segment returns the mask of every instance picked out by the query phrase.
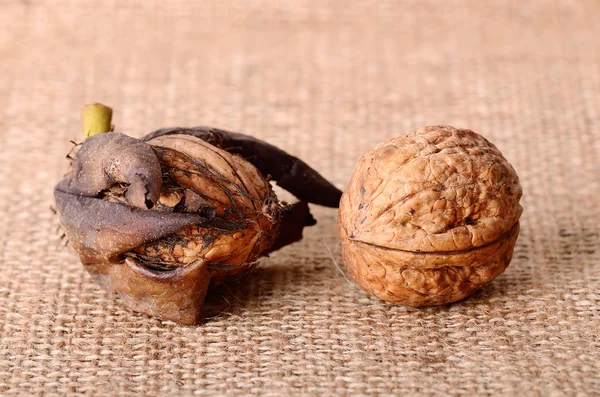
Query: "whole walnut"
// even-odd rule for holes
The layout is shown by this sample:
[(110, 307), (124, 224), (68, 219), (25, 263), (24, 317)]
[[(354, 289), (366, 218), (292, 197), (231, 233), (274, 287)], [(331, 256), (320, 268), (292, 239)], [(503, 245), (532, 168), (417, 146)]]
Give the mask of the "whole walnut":
[(351, 277), (366, 291), (384, 300), (411, 306), (441, 305), (461, 300), (502, 273), (509, 264), (519, 232), (519, 219), (523, 210), (519, 203), (522, 193), (517, 174), (498, 149), (486, 139), (472, 131), (445, 126), (429, 126), (378, 144), (361, 158), (341, 199), (338, 217), (344, 263)]
[[(54, 190), (57, 212), (66, 235), (85, 267), (97, 283), (134, 310), (185, 324), (200, 322), (204, 299), (209, 285), (221, 284), (225, 278), (247, 272), (260, 257), (302, 238), (303, 227), (316, 224), (308, 209), (307, 202), (333, 207), (338, 207), (341, 192), (302, 161), (267, 143), (246, 135), (205, 127), (164, 129), (153, 132), (141, 140), (116, 132), (109, 132), (86, 138), (72, 160), (72, 169)], [(271, 187), (269, 179), (274, 180), (302, 201), (291, 205), (279, 201)]]

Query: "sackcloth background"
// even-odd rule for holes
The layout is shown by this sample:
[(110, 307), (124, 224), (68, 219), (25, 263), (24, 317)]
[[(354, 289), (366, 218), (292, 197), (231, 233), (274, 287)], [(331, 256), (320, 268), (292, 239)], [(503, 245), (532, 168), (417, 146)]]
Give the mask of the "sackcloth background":
[[(476, 395), (583, 396), (600, 394), (600, 4), (596, 1), (231, 1), (148, 1), (0, 0), (0, 395), (8, 395), (239, 395)], [(428, 124), (446, 124), (473, 129), (494, 142), (518, 171), (524, 190), (522, 228), (511, 267), (500, 277), (466, 301), (446, 307), (414, 309), (387, 304), (369, 296), (343, 278), (335, 210), (312, 206), (319, 223), (305, 232), (305, 240), (267, 257), (248, 279), (212, 292), (207, 301), (207, 322), (190, 328), (132, 313), (110, 299), (91, 281), (70, 247), (59, 247), (56, 218), (51, 211), (53, 187), (66, 170), (71, 139), (80, 139), (79, 110), (83, 104), (98, 101), (114, 107), (117, 130), (139, 137), (159, 127), (209, 125), (258, 136), (302, 158), (343, 189), (359, 157), (377, 142)]]

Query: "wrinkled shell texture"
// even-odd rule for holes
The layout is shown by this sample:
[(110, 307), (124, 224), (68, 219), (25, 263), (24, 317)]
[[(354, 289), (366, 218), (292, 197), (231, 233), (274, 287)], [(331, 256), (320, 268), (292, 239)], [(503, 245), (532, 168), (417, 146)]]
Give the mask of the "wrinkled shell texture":
[(356, 167), (340, 203), (339, 224), (344, 262), (350, 274), (362, 288), (384, 300), (412, 306), (440, 305), (462, 299), (503, 272), (510, 262), (519, 230), (518, 221), (522, 212), (519, 202), (522, 192), (516, 172), (494, 145), (476, 133), (447, 126), (429, 126), (381, 143), (362, 156)]
[(141, 245), (133, 250), (138, 254), (142, 255), (148, 264), (157, 259), (165, 263), (186, 264), (199, 259), (207, 262), (214, 283), (223, 276), (241, 271), (246, 266), (257, 260), (261, 253), (270, 247), (277, 233), (280, 210), (280, 205), (269, 184), (252, 165), (240, 157), (228, 153), (195, 137), (182, 135), (159, 137), (147, 142), (154, 146), (165, 173), (173, 183), (171, 187), (163, 188), (158, 203), (167, 208), (177, 206), (182, 199), (186, 203), (191, 201), (195, 211), (202, 205), (212, 209), (217, 217), (229, 221), (237, 222), (244, 227), (232, 233), (217, 233), (216, 229), (192, 225), (185, 228), (167, 238)]

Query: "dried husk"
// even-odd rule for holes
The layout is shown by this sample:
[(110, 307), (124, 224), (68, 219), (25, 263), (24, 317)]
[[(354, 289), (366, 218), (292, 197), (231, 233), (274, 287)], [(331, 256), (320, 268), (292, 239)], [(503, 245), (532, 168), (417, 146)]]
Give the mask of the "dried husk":
[[(65, 233), (93, 278), (106, 290), (119, 297), (134, 310), (185, 324), (200, 322), (203, 302), (209, 284), (220, 284), (224, 278), (245, 272), (263, 255), (301, 238), (303, 227), (315, 223), (304, 200), (292, 206), (279, 202), (264, 175), (252, 164), (239, 155), (220, 149), (231, 133), (199, 127), (195, 129), (173, 129), (157, 131), (141, 141), (116, 132), (92, 136), (85, 141), (73, 160), (73, 170), (55, 188), (56, 205)], [(240, 134), (234, 134), (252, 145), (235, 146), (238, 152), (251, 158), (273, 156), (272, 164), (292, 162), (300, 172), (290, 178), (304, 181), (308, 175), (328, 204), (337, 205), (341, 193), (303, 162), (268, 144)], [(315, 193), (302, 190), (299, 194), (311, 199)], [(221, 142), (205, 142), (216, 136), (222, 136)], [(264, 161), (263, 167), (268, 173), (269, 163)]]

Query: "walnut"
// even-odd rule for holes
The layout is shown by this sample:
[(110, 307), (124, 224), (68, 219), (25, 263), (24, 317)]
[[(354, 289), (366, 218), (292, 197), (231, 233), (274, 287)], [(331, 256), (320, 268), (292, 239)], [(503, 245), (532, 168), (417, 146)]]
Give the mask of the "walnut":
[(442, 305), (463, 299), (502, 273), (510, 263), (519, 230), (519, 219), (523, 210), (519, 202), (522, 192), (516, 172), (494, 145), (473, 131), (458, 129), (448, 126), (429, 126), (378, 144), (361, 158), (341, 199), (338, 218), (343, 260), (350, 276), (366, 291), (384, 300), (410, 306)]
[[(66, 235), (84, 265), (95, 281), (111, 294), (118, 297), (133, 310), (186, 324), (200, 322), (204, 299), (209, 286), (222, 283), (225, 278), (246, 273), (260, 257), (302, 238), (303, 227), (316, 224), (310, 213), (307, 202), (337, 207), (342, 193), (302, 161), (267, 143), (248, 136), (212, 128), (193, 128), (172, 128), (155, 131), (141, 140), (117, 132), (109, 132), (91, 136), (84, 141), (72, 161), (72, 171), (55, 187), (56, 208)], [(274, 180), (302, 201), (291, 205), (279, 201), (272, 189), (268, 179)]]

